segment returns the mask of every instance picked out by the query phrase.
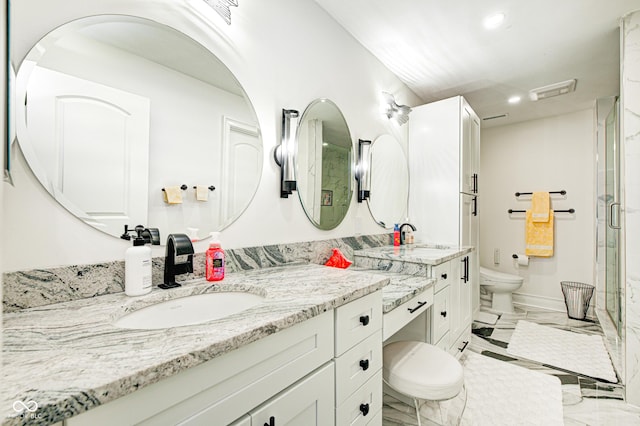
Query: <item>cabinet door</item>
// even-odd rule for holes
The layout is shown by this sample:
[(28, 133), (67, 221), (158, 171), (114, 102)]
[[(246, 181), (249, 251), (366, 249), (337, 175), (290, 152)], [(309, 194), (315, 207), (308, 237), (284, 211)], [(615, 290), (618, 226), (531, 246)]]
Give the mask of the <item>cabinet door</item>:
[(471, 246), (478, 250), (479, 230), (479, 207), (480, 197), (474, 195), (460, 194), (460, 235), (459, 246)]
[(457, 336), (468, 331), (472, 321), (472, 280), (473, 252), (460, 260), (459, 267), (460, 269), (459, 290), (458, 294), (459, 298), (459, 313), (457, 316), (459, 320)]
[(450, 341), (453, 345), (462, 334), (469, 331), (471, 322), (471, 299), (472, 295), (471, 270), (472, 265), (470, 256), (467, 255), (457, 259), (452, 260), (452, 281), (450, 289), (450, 312), (451, 310), (450, 328), (451, 332), (450, 337)]
[(451, 265), (451, 276), (449, 294), (449, 312), (450, 320), (449, 324), (450, 336), (450, 342), (453, 344), (457, 338), (461, 327), (461, 296), (462, 282), (463, 275), (461, 258), (457, 258), (450, 261)]
[(461, 105), (460, 136), (460, 192), (471, 194), (477, 194), (479, 186), (478, 183), (479, 157), (479, 134), (480, 130), (479, 119), (469, 105), (463, 100)]
[(285, 390), (251, 412), (252, 426), (295, 426), (334, 425), (334, 362), (330, 363)]

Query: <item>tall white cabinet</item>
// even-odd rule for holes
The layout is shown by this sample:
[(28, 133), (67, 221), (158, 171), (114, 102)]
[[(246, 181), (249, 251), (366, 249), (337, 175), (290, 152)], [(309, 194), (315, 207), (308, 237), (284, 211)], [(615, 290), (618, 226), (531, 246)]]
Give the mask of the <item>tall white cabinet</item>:
[[(409, 124), (409, 144), (408, 151), (410, 173), (409, 214), (410, 221), (418, 228), (415, 234), (416, 242), (449, 245), (479, 247), (479, 237), (480, 179), (479, 175), (480, 119), (463, 97), (458, 96), (413, 108)], [(469, 255), (467, 281), (451, 294), (458, 300), (450, 300), (450, 303), (471, 303), (471, 314), (479, 309), (479, 258), (476, 251)]]

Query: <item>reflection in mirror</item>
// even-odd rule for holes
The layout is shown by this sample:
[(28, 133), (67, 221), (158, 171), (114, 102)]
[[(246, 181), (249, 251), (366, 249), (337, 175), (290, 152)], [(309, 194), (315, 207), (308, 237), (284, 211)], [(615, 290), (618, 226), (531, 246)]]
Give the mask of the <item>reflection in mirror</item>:
[(340, 224), (346, 215), (350, 204), (353, 190), (352, 181), (352, 141), (346, 121), (337, 106), (329, 99), (319, 99), (312, 102), (304, 112), (298, 125), (297, 136), (296, 171), (297, 188), (300, 200), (307, 216), (316, 227), (325, 230), (334, 229)]
[[(19, 69), (16, 84), (18, 141), (30, 168), (49, 193), (68, 210), (87, 223), (111, 235), (120, 236), (125, 224), (158, 227), (162, 234), (189, 233), (192, 238), (202, 238), (231, 224), (246, 208), (257, 190), (263, 165), (262, 143), (255, 113), (241, 86), (227, 67), (202, 45), (171, 27), (141, 18), (117, 15), (104, 15), (79, 19), (61, 26), (45, 36), (28, 54)], [(165, 203), (162, 188), (187, 186), (186, 190), (178, 191), (176, 204)], [(216, 187), (213, 191), (200, 191), (196, 200), (196, 188)]]
[[(12, 63), (8, 59), (7, 61), (5, 85), (5, 106), (4, 129), (5, 144), (4, 149), (4, 181), (12, 185), (13, 185), (13, 182), (11, 174), (11, 147), (15, 138), (15, 103), (15, 71)], [(7, 47), (7, 59), (9, 58), (9, 53)], [(6, 36), (8, 41), (9, 36), (8, 32)]]
[(406, 216), (409, 191), (409, 174), (407, 160), (402, 147), (396, 139), (389, 135), (382, 135), (375, 140), (371, 148), (371, 188), (368, 203), (369, 209), (375, 221), (385, 228), (392, 228), (395, 223), (400, 223)]

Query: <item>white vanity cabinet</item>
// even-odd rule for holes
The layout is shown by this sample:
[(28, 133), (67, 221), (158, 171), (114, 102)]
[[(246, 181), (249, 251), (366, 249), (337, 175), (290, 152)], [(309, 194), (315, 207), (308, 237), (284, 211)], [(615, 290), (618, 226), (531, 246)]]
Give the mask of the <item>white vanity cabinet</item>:
[[(267, 400), (332, 360), (334, 353), (334, 332), (333, 311), (325, 313), (196, 366), (125, 396), (66, 420), (65, 425), (103, 425), (126, 424), (157, 425), (195, 425), (230, 424)], [(333, 375), (327, 388), (333, 395)]]
[(431, 270), (432, 278), (436, 279), (434, 301), (432, 309), (430, 333), (430, 342), (455, 356), (459, 356), (470, 340), (472, 316), (472, 308), (471, 304), (472, 290), (470, 277), (473, 266), (471, 258), (472, 253), (470, 253), (441, 264), (433, 266)]
[(129, 424), (152, 425), (223, 425), (246, 426), (381, 425), (382, 393), (382, 296), (380, 290), (214, 359), (64, 421), (67, 426)]

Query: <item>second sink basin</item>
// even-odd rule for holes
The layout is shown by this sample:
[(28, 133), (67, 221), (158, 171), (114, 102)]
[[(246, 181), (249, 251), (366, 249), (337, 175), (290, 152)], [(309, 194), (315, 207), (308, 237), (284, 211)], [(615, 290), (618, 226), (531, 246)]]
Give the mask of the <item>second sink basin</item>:
[(199, 324), (221, 318), (244, 311), (263, 302), (265, 297), (259, 295), (241, 292), (216, 292), (183, 297), (155, 304), (135, 311), (123, 316), (114, 322), (115, 327), (131, 329), (160, 329)]

